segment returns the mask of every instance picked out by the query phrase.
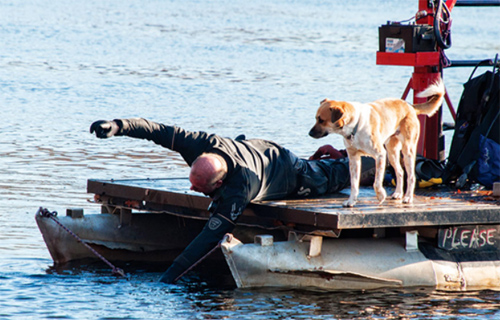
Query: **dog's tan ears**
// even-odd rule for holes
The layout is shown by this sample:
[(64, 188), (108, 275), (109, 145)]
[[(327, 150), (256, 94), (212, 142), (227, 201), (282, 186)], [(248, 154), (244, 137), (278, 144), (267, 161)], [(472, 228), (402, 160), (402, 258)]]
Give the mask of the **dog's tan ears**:
[(342, 110), (339, 108), (335, 107), (331, 107), (331, 120), (332, 124), (336, 125), (338, 128), (342, 128), (344, 125), (344, 121), (340, 118), (342, 118), (344, 114)]
[(325, 99), (323, 99), (320, 103), (320, 105), (324, 103), (324, 102), (328, 100), (326, 97)]

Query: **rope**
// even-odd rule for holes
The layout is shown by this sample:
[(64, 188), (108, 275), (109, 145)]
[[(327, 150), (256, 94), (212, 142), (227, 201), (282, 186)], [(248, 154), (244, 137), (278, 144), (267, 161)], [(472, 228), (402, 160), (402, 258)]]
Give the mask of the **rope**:
[(121, 277), (126, 277), (126, 276), (123, 270), (115, 266), (84, 241), (77, 235), (72, 231), (65, 226), (57, 219), (56, 220), (57, 213), (56, 211), (50, 212), (48, 209), (40, 207), (38, 210), (37, 215), (51, 219), (63, 229), (69, 233), (72, 236), (79, 242), (87, 248), (96, 256), (108, 265), (112, 270), (112, 274), (123, 276)]

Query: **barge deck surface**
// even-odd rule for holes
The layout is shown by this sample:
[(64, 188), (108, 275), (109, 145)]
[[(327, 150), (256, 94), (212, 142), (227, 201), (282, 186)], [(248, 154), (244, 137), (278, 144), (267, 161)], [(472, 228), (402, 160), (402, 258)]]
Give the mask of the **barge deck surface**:
[[(362, 187), (358, 204), (353, 208), (343, 208), (342, 203), (349, 195), (349, 188), (339, 193), (319, 198), (264, 201), (252, 202), (243, 213), (238, 223), (272, 227), (279, 223), (301, 227), (305, 230), (324, 230), (421, 226), (437, 226), (479, 224), (500, 224), (500, 198), (491, 196), (491, 191), (462, 191), (445, 187), (438, 187), (416, 190), (413, 204), (402, 204), (392, 200), (387, 200), (380, 206), (371, 187)], [(190, 185), (187, 178), (161, 178), (159, 179), (97, 180), (88, 180), (87, 192), (95, 194), (96, 200), (105, 206), (135, 209), (140, 211), (173, 213), (182, 216), (208, 220), (209, 214), (207, 209), (211, 199), (188, 190)], [(389, 196), (393, 190), (386, 186)]]

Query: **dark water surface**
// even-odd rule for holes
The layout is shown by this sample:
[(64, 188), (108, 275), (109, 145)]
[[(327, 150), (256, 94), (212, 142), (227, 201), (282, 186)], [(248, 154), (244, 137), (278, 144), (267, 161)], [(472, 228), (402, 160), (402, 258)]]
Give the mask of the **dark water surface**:
[[(143, 117), (193, 130), (205, 130), (232, 137), (239, 134), (275, 140), (302, 156), (307, 156), (324, 143), (342, 144), (337, 137), (317, 141), (307, 136), (317, 105), (323, 98), (368, 101), (387, 96), (401, 96), (413, 69), (408, 67), (376, 66), (374, 57), (378, 47), (378, 27), (387, 21), (408, 19), (417, 11), (417, 1), (292, 1), (194, 1), (133, 1), (5, 0), (0, 5), (0, 319), (389, 319), (499, 319), (500, 294), (490, 291), (467, 293), (444, 293), (426, 289), (336, 293), (278, 290), (241, 290), (193, 273), (190, 283), (168, 286), (156, 282), (162, 270), (146, 267), (125, 265), (129, 280), (112, 277), (106, 266), (94, 263), (55, 268), (34, 221), (34, 213), (41, 206), (63, 213), (67, 207), (82, 207), (89, 213), (100, 209), (88, 201), (93, 196), (86, 193), (86, 179), (91, 178), (134, 178), (186, 176), (186, 166), (176, 154), (146, 142), (123, 138), (97, 140), (87, 132), (92, 120), (124, 117)], [(453, 9), (453, 47), (446, 52), (450, 59), (491, 59), (500, 49), (500, 8), (460, 8)], [(456, 105), (471, 69), (445, 69), (445, 80), (452, 102)], [(450, 121), (449, 111), (444, 110), (444, 119)]]

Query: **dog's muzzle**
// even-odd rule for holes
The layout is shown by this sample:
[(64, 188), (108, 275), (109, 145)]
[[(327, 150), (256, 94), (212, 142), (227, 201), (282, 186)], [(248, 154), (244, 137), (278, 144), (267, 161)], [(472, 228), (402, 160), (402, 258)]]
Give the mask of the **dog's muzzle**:
[(319, 130), (315, 128), (317, 127), (314, 127), (310, 130), (309, 135), (312, 137), (317, 139), (320, 138), (324, 137), (328, 135), (328, 132), (323, 130)]

